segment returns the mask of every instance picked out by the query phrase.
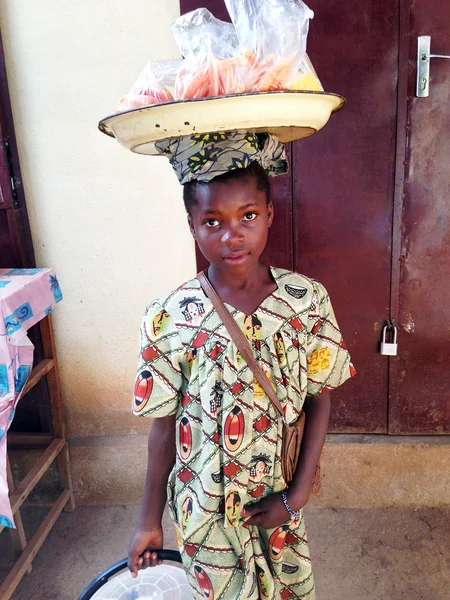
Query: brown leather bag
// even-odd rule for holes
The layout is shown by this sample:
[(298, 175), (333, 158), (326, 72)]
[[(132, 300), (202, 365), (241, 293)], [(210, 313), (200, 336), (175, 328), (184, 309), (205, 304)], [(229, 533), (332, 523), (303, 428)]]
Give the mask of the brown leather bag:
[[(218, 295), (203, 270), (197, 276), (204, 291), (211, 301), (232, 339), (245, 360), (248, 366), (277, 410), (283, 422), (281, 467), (284, 480), (289, 484), (292, 480), (297, 466), (305, 424), (305, 415), (303, 411), (295, 423), (287, 425), (284, 420), (284, 414), (282, 406), (270, 382), (254, 358), (252, 350), (246, 337)], [(320, 460), (317, 465), (312, 490), (315, 494), (319, 493), (321, 483)]]

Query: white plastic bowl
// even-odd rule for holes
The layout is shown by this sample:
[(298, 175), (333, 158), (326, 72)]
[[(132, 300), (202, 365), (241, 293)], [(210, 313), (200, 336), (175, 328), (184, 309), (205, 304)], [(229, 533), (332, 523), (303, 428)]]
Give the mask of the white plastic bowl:
[(128, 570), (111, 579), (104, 585), (92, 596), (92, 600), (193, 600), (193, 596), (184, 569), (166, 564), (161, 565), (140, 571), (137, 577), (133, 578)]

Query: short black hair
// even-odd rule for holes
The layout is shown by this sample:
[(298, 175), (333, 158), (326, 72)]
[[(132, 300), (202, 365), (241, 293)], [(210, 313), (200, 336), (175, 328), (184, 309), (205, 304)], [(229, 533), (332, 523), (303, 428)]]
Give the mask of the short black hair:
[(271, 201), (270, 183), (268, 175), (264, 168), (257, 162), (253, 160), (248, 167), (235, 169), (227, 172), (215, 178), (209, 182), (201, 182), (194, 180), (183, 185), (183, 198), (186, 211), (190, 215), (192, 207), (197, 203), (196, 193), (199, 186), (210, 185), (216, 183), (225, 184), (230, 182), (254, 179), (257, 189), (265, 193), (267, 204)]

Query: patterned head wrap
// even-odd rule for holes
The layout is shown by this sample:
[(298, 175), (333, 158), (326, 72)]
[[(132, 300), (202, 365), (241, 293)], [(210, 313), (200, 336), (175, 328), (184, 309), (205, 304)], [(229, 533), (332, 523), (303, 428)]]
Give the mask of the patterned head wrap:
[(277, 176), (288, 172), (288, 162), (284, 145), (275, 136), (265, 133), (260, 134), (241, 132), (230, 132), (226, 133), (199, 134), (166, 140), (155, 144), (158, 151), (167, 156), (181, 184), (194, 180), (207, 182), (234, 169), (249, 167), (250, 163), (256, 161), (265, 169), (269, 176)]

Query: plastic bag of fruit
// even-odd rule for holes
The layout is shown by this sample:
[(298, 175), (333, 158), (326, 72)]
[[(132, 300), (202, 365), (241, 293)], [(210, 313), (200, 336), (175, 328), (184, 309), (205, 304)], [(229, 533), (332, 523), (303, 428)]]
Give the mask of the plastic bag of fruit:
[(287, 89), (319, 91), (323, 89), (306, 52), (306, 46), (310, 20), (315, 14), (300, 0), (224, 0), (234, 24), (217, 20), (207, 9), (199, 9), (186, 14), (176, 21), (172, 28), (176, 41), (185, 60), (178, 76), (175, 92), (176, 99), (200, 98), (250, 92), (261, 92)]
[(224, 0), (233, 23), (225, 22), (215, 18), (207, 8), (198, 9), (183, 15), (176, 20), (171, 29), (184, 60), (149, 63), (129, 93), (119, 101), (118, 111), (171, 101), (236, 94), (282, 90), (310, 90), (319, 91), (323, 89), (306, 52), (309, 23), (314, 14), (302, 0)]
[(176, 81), (177, 76), (183, 63), (183, 60), (169, 60), (165, 61), (148, 63), (128, 93), (120, 99), (116, 112), (120, 112), (136, 108), (173, 101)]
[(185, 14), (175, 21), (171, 29), (181, 53), (185, 60), (178, 74), (175, 89), (175, 98), (180, 99), (200, 98), (235, 93), (235, 82), (227, 80), (227, 64), (234, 64), (235, 58), (240, 53), (239, 42), (234, 25), (215, 18), (210, 11), (203, 7)]
[(224, 0), (235, 28), (241, 49), (247, 58), (248, 70), (245, 74), (245, 91), (264, 91), (290, 89), (307, 89), (319, 91), (323, 89), (306, 52), (309, 22), (314, 16), (313, 11), (301, 0), (230, 0)]

